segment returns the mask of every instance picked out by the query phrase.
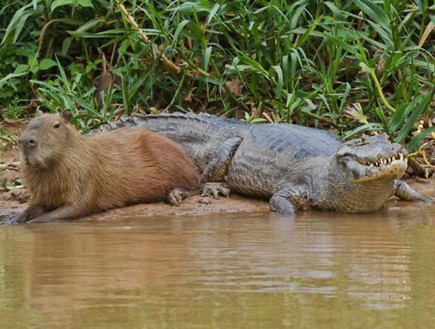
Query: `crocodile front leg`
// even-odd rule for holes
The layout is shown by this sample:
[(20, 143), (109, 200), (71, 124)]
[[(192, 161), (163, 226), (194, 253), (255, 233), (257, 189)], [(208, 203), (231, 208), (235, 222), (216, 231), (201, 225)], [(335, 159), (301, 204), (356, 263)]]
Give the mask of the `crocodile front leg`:
[(394, 189), (395, 187), (394, 195), (400, 199), (411, 201), (415, 200), (419, 200), (428, 203), (434, 203), (435, 201), (435, 200), (424, 196), (419, 193), (410, 187), (408, 184), (401, 180), (395, 180), (394, 183)]
[(201, 196), (205, 197), (208, 196), (213, 196), (216, 200), (220, 194), (221, 195), (225, 197), (227, 197), (230, 195), (231, 191), (230, 187), (229, 187), (228, 183), (224, 182), (210, 182), (202, 184), (202, 192)]
[(269, 207), (272, 212), (276, 212), (291, 215), (295, 213), (296, 209), (305, 209), (309, 207), (309, 194), (307, 190), (304, 186), (299, 185), (297, 186), (289, 186), (278, 191), (272, 196), (269, 202)]
[(214, 152), (212, 161), (207, 165), (203, 172), (202, 177), (202, 182), (219, 182), (224, 181), (224, 178), (228, 170), (228, 167), (232, 159), (234, 154), (242, 141), (242, 137), (234, 137), (227, 140)]

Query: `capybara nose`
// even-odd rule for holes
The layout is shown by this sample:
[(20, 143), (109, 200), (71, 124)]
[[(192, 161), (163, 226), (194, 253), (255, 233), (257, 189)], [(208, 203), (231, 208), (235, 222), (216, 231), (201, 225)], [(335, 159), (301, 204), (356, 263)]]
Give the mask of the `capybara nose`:
[(29, 148), (33, 148), (37, 146), (37, 143), (35, 139), (30, 137), (24, 137), (19, 139), (18, 143), (24, 147)]

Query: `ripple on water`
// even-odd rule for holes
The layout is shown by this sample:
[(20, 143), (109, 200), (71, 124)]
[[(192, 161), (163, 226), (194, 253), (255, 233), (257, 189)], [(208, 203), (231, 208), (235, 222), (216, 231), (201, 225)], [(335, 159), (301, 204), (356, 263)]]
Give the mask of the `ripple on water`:
[[(164, 323), (169, 327), (177, 321), (181, 327), (222, 324), (232, 327), (241, 327), (263, 321), (270, 327), (295, 326), (297, 318), (311, 328), (328, 319), (348, 328), (356, 325), (361, 317), (370, 328), (371, 319), (380, 325), (397, 318), (397, 328), (427, 322), (435, 304), (435, 262), (433, 258), (435, 247), (435, 223), (412, 218), (415, 208), (401, 213), (397, 210), (367, 215), (343, 215), (315, 212), (303, 213), (295, 219), (269, 215), (226, 215), (203, 218), (166, 218), (104, 223), (63, 223), (17, 227), (0, 227), (0, 325), (13, 323), (38, 327), (43, 323), (53, 327), (64, 320), (67, 325), (91, 324), (103, 327), (108, 323), (121, 327), (139, 327), (145, 322), (150, 325)], [(111, 321), (98, 323), (102, 314)], [(435, 215), (428, 207), (430, 213), (421, 216)], [(54, 311), (53, 321), (48, 320)], [(245, 322), (238, 322), (241, 316)]]

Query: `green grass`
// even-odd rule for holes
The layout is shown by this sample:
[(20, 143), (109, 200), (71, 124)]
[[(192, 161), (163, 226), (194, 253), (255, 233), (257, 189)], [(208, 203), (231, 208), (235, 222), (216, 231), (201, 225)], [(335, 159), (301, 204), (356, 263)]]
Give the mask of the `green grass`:
[[(393, 140), (407, 144), (413, 150), (417, 150), (427, 136), (435, 131), (428, 123), (433, 118), (435, 69), (434, 45), (427, 33), (429, 24), (435, 24), (435, 8), (430, 1), (370, 0), (338, 1), (205, 1), (126, 1), (122, 3), (143, 33), (142, 38), (114, 1), (94, 0), (33, 0), (19, 6), (9, 0), (9, 5), (0, 10), (0, 36), (2, 40), (0, 48), (0, 108), (4, 108), (2, 115), (13, 116), (16, 108), (36, 98), (42, 101), (41, 109), (54, 111), (69, 107), (78, 117), (78, 122), (84, 129), (113, 118), (115, 114), (139, 111), (205, 111), (219, 115), (234, 116), (255, 122), (265, 120), (288, 122), (333, 129), (347, 139), (364, 131), (385, 131)], [(100, 89), (95, 82), (102, 73), (104, 53), (108, 67), (105, 82), (113, 82), (108, 89)], [(420, 120), (424, 127), (416, 133)]]

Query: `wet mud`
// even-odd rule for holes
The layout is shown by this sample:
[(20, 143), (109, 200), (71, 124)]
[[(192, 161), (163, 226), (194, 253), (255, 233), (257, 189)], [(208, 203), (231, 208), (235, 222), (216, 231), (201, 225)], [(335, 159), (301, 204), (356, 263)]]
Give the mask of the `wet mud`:
[[(269, 213), (268, 201), (233, 194), (228, 198), (220, 197), (217, 199), (210, 197), (205, 197), (195, 196), (187, 199), (181, 206), (175, 207), (163, 202), (150, 204), (141, 204), (123, 208), (110, 210), (99, 214), (91, 215), (81, 220), (109, 220), (132, 217), (180, 216), (197, 216), (210, 214), (227, 213)], [(15, 188), (9, 190), (0, 186), (0, 223), (5, 220), (23, 211), (27, 207), (26, 203), (29, 199), (29, 193), (23, 188)], [(0, 180), (8, 182), (21, 182), (21, 178), (18, 166), (19, 162), (18, 150), (12, 142), (10, 146), (1, 145), (2, 149), (0, 160)], [(435, 198), (435, 179), (424, 179), (418, 178), (407, 180), (407, 183), (416, 190), (431, 198)], [(10, 123), (5, 128), (11, 136), (17, 136), (28, 122), (24, 120)], [(385, 204), (385, 208), (392, 205), (397, 206), (404, 204), (410, 205), (415, 204), (418, 206), (419, 202), (395, 202), (394, 199)]]
[[(183, 204), (179, 206), (172, 206), (163, 202), (148, 204), (140, 204), (124, 208), (114, 209), (97, 214), (92, 215), (80, 220), (96, 221), (101, 220), (113, 220), (134, 217), (147, 217), (151, 218), (161, 216), (165, 217), (170, 216), (200, 216), (209, 214), (226, 213), (269, 213), (267, 201), (233, 194), (229, 198), (220, 197), (216, 199), (211, 197), (194, 196), (185, 200)], [(28, 193), (24, 190), (16, 190), (16, 191), (0, 193), (0, 220), (6, 220), (22, 211), (27, 207), (25, 202), (28, 198)], [(431, 198), (435, 198), (435, 180), (431, 179), (420, 179), (416, 180), (407, 180), (408, 184), (418, 191)], [(402, 205), (412, 206), (414, 203), (417, 211), (421, 202), (411, 202), (397, 201), (393, 198), (387, 202), (384, 208), (393, 207), (399, 207)]]
[[(142, 204), (121, 208), (109, 210), (102, 213), (91, 215), (81, 220), (109, 220), (126, 218), (131, 217), (146, 217), (169, 216), (194, 216), (221, 213), (269, 213), (268, 204), (265, 200), (252, 199), (237, 195), (233, 195), (228, 198), (221, 197), (217, 199), (209, 197), (194, 196), (185, 200), (183, 204), (179, 206), (172, 206), (163, 202), (146, 204)], [(26, 203), (20, 203), (19, 201), (13, 200), (13, 196), (9, 194), (9, 198), (3, 195), (3, 200), (0, 201), (0, 220), (5, 220), (23, 211), (27, 207)]]

